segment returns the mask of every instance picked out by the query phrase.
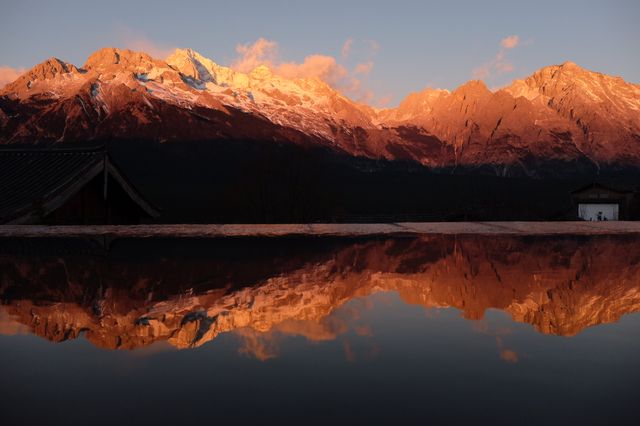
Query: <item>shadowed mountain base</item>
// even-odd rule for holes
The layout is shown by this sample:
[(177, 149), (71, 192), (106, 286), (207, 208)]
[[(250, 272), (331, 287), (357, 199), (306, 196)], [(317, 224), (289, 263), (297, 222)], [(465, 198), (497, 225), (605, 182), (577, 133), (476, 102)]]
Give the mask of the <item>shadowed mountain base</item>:
[[(617, 170), (597, 175), (592, 171), (575, 171), (566, 178), (533, 179), (524, 177), (498, 177), (489, 170), (484, 175), (481, 170), (449, 169), (430, 170), (416, 163), (358, 158), (337, 155), (328, 150), (303, 148), (285, 144), (234, 141), (175, 143), (159, 144), (151, 142), (111, 141), (109, 148), (113, 157), (141, 191), (162, 209), (161, 221), (165, 223), (271, 223), (350, 222), (451, 221), (507, 220), (572, 220), (576, 214), (570, 195), (571, 191), (597, 179), (617, 185), (633, 186), (640, 182), (640, 174), (636, 171)], [(545, 166), (572, 169), (572, 165), (561, 164)], [(638, 217), (635, 209), (632, 217)]]

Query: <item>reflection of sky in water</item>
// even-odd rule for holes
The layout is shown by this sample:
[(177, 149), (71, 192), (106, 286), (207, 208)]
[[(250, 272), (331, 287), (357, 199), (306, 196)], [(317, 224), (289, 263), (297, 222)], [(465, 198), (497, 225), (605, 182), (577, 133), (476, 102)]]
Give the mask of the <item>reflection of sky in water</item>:
[(396, 294), (385, 293), (351, 301), (334, 312), (326, 321), (335, 321), (335, 336), (302, 336), (294, 325), (267, 334), (243, 329), (222, 335), (198, 348), (180, 351), (161, 341), (134, 351), (114, 351), (99, 349), (82, 337), (55, 345), (32, 335), (0, 336), (0, 363), (4, 366), (1, 397), (10, 416), (20, 414), (24, 420), (99, 424), (113, 422), (215, 421), (221, 419), (265, 418), (356, 417), (390, 421), (404, 417), (428, 420), (544, 424), (548, 421), (594, 423), (632, 418), (640, 375), (640, 314), (625, 315), (618, 323), (593, 327), (571, 338), (539, 334), (528, 324), (514, 323), (504, 312), (489, 310), (482, 321), (465, 321), (456, 309), (428, 309), (404, 304)]
[[(199, 260), (179, 255), (169, 264), (163, 256), (137, 261), (111, 259), (106, 270), (102, 260), (55, 254), (31, 260), (30, 256), (5, 256), (2, 268), (2, 307), (0, 311), (0, 399), (4, 418), (11, 424), (136, 424), (241, 422), (250, 418), (257, 422), (325, 423), (334, 418), (346, 423), (382, 422), (468, 424), (632, 424), (640, 373), (640, 315), (637, 311), (639, 245), (628, 239), (505, 241), (458, 241), (452, 246), (449, 240), (362, 242), (332, 245), (289, 257), (288, 251), (269, 250), (246, 261), (261, 273), (254, 277), (240, 271), (232, 254), (227, 268), (208, 253)], [(188, 343), (204, 325), (211, 327), (227, 324), (219, 332), (183, 351), (167, 335), (184, 332)], [(253, 286), (231, 288), (202, 279), (213, 269), (226, 279), (241, 277)], [(91, 281), (97, 270), (103, 284), (90, 291), (74, 284)], [(118, 333), (123, 344), (135, 341), (134, 350), (111, 350)], [(159, 338), (135, 339), (156, 328)], [(213, 315), (222, 303), (228, 313), (219, 318)], [(156, 272), (165, 280), (161, 287), (152, 284)], [(254, 319), (245, 321), (251, 310), (263, 310)], [(139, 318), (154, 318), (158, 321), (141, 324)], [(185, 279), (201, 286), (181, 286)], [(62, 263), (66, 275), (58, 274)]]

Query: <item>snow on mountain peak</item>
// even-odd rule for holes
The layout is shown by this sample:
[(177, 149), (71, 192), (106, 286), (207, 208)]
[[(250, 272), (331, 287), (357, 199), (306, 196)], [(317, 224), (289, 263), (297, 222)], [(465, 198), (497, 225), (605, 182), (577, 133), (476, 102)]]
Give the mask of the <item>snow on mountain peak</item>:
[(161, 65), (161, 61), (156, 60), (146, 53), (127, 49), (111, 48), (103, 48), (90, 55), (83, 68), (86, 70), (101, 70), (117, 68), (124, 68), (147, 67), (151, 64), (156, 65)]
[(273, 74), (271, 70), (267, 65), (261, 64), (252, 70), (249, 75), (253, 78), (262, 80), (270, 78), (274, 75)]
[(196, 51), (188, 49), (178, 49), (165, 60), (169, 65), (174, 67), (184, 75), (204, 83), (210, 82), (220, 86), (242, 86), (246, 81), (246, 77), (238, 76), (238, 74), (230, 68), (222, 66), (207, 58)]
[(317, 78), (297, 79), (290, 79), (277, 74), (266, 65), (259, 65), (247, 74), (222, 66), (190, 49), (178, 49), (166, 59), (168, 65), (181, 73), (185, 82), (194, 89), (214, 96), (223, 104), (258, 114), (277, 124), (294, 128), (304, 133), (318, 135), (327, 138), (334, 138), (335, 129), (340, 127), (343, 120), (360, 125), (371, 124), (362, 109)]
[(202, 63), (203, 57), (199, 54), (190, 49), (177, 49), (173, 54), (166, 58), (166, 62), (170, 65), (172, 65), (184, 75), (191, 78), (205, 82), (210, 81), (214, 81), (214, 78)]
[(2, 88), (2, 93), (11, 94), (16, 97), (22, 97), (48, 90), (51, 84), (65, 79), (69, 80), (74, 78), (80, 72), (78, 68), (55, 57), (52, 57), (35, 66), (12, 82)]
[[(556, 143), (556, 139), (571, 140), (576, 146), (561, 145), (561, 154), (569, 158), (576, 152), (592, 152), (593, 156), (607, 160), (620, 157), (640, 159), (640, 148), (633, 148), (640, 138), (640, 87), (618, 78), (586, 70), (571, 62), (543, 68), (495, 93), (491, 92), (482, 81), (471, 81), (452, 91), (428, 89), (407, 96), (397, 108), (376, 110), (348, 99), (319, 78), (289, 78), (263, 64), (246, 73), (220, 65), (191, 49), (178, 49), (164, 60), (154, 59), (146, 53), (114, 48), (103, 48), (91, 54), (82, 70), (53, 57), (36, 66), (0, 91), (0, 101), (4, 96), (28, 104), (30, 98), (35, 99), (33, 108), (37, 109), (44, 98), (52, 105), (63, 105), (58, 112), (64, 117), (65, 127), (76, 126), (89, 134), (97, 128), (96, 124), (119, 111), (124, 111), (141, 127), (162, 124), (159, 105), (170, 105), (182, 114), (193, 114), (206, 122), (211, 118), (202, 116), (201, 112), (214, 113), (235, 110), (273, 124), (279, 129), (294, 130), (356, 155), (414, 158), (430, 164), (432, 156), (450, 149), (455, 152), (455, 161), (475, 161), (479, 147), (508, 140), (547, 155), (543, 150)], [(26, 121), (19, 134), (41, 136), (39, 125)], [(219, 126), (211, 130), (216, 134), (229, 129)], [(61, 136), (52, 130), (58, 140), (64, 140), (65, 132)], [(77, 112), (73, 119), (67, 120), (72, 110)], [(387, 147), (398, 144), (395, 151)], [(501, 158), (491, 160), (498, 164)]]

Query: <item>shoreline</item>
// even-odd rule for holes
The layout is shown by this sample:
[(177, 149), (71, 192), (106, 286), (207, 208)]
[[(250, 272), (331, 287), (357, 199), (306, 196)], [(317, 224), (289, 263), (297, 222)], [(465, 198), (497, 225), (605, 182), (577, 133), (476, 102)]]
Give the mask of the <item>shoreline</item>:
[(621, 221), (599, 222), (528, 222), (514, 221), (512, 222), (443, 222), (351, 224), (193, 224), (139, 225), (84, 225), (62, 226), (32, 225), (0, 225), (0, 238), (66, 238), (89, 237), (132, 238), (151, 238), (155, 237), (178, 238), (273, 237), (296, 236), (364, 236), (397, 235), (550, 235), (603, 235), (640, 234), (640, 222)]

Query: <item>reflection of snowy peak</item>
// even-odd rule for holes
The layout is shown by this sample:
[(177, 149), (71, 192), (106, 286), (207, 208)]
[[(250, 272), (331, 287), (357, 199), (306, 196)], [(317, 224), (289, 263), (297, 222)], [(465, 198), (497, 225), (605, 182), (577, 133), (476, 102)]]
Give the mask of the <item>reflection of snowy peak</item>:
[(129, 138), (162, 141), (241, 139), (286, 142), (307, 146), (324, 146), (343, 154), (393, 160), (412, 160), (431, 167), (488, 167), (500, 174), (545, 175), (544, 164), (567, 164), (568, 168), (640, 165), (640, 87), (617, 78), (585, 70), (572, 63), (547, 67), (494, 93), (480, 81), (471, 81), (452, 91), (428, 89), (408, 96), (396, 109), (377, 110), (352, 101), (318, 78), (285, 78), (263, 64), (246, 74), (220, 65), (190, 49), (178, 49), (165, 60), (158, 60), (142, 52), (105, 48), (93, 53), (81, 69), (51, 57), (0, 90), (0, 143), (43, 143), (88, 141), (109, 138)]
[(481, 319), (489, 308), (502, 310), (518, 322), (529, 323), (542, 333), (569, 336), (578, 334), (588, 327), (618, 321), (623, 315), (640, 311), (640, 249), (636, 241), (606, 237), (583, 240), (565, 239), (525, 239), (508, 237), (484, 238), (459, 236), (455, 239), (436, 237), (406, 238), (352, 242), (342, 241), (339, 245), (322, 248), (319, 252), (288, 252), (282, 258), (274, 258), (262, 252), (264, 257), (252, 259), (194, 257), (190, 258), (152, 257), (141, 263), (134, 263), (127, 257), (101, 257), (0, 255), (0, 265), (7, 271), (5, 284), (0, 289), (0, 334), (3, 310), (34, 333), (53, 341), (60, 341), (77, 337), (81, 332), (96, 345), (109, 348), (135, 348), (165, 340), (179, 349), (199, 346), (226, 332), (258, 334), (268, 338), (270, 332), (304, 336), (311, 340), (334, 339), (343, 327), (336, 312), (349, 301), (381, 292), (397, 292), (405, 302), (426, 307), (455, 307), (467, 319)]

